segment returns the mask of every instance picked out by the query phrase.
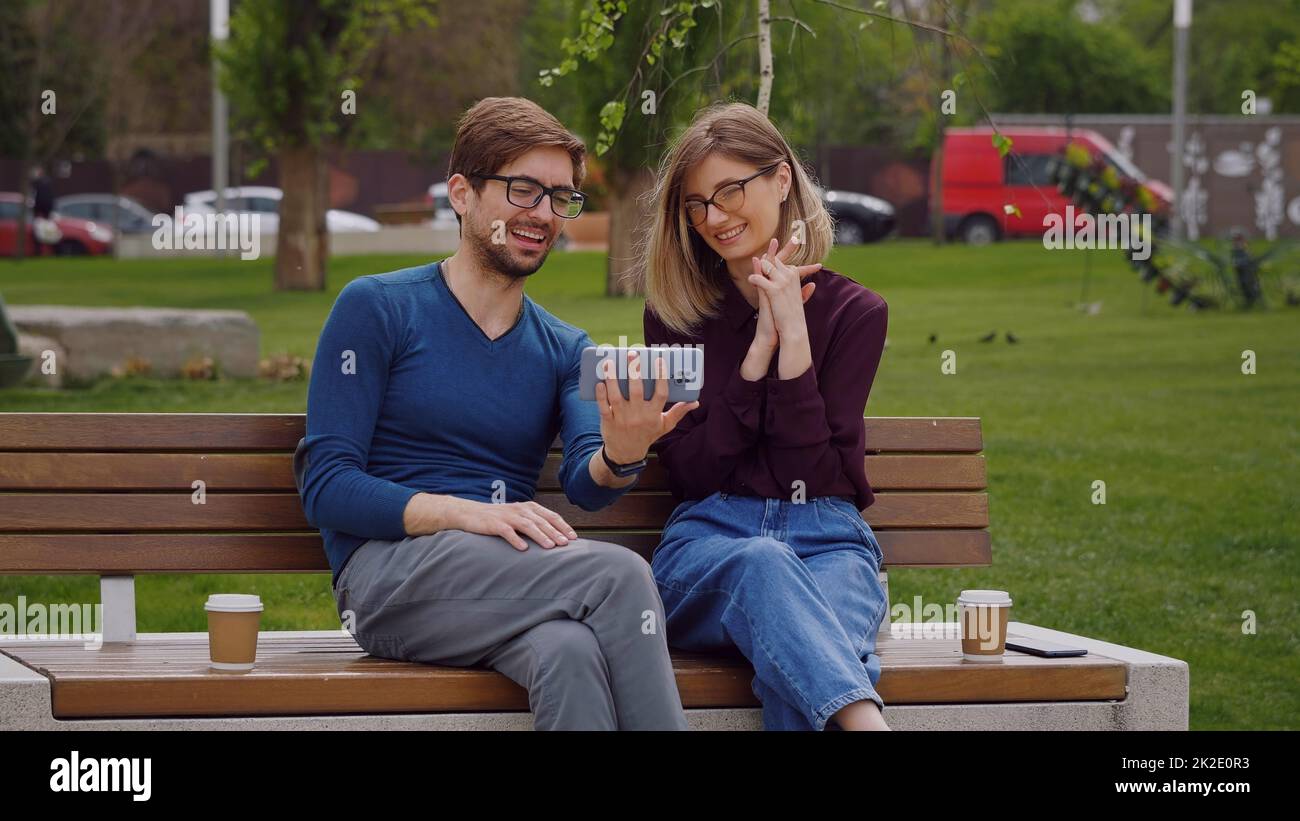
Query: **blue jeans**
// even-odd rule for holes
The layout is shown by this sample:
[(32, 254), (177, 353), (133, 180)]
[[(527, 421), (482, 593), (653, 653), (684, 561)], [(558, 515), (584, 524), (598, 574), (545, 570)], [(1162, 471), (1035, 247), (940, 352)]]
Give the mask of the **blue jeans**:
[(885, 707), (875, 688), (881, 673), (880, 657), (875, 653), (877, 631), (889, 605), (878, 575), (883, 556), (873, 532), (847, 497), (817, 497), (801, 502), (717, 493), (703, 500), (682, 502), (670, 517), (652, 559), (652, 569), (664, 607), (668, 645), (692, 652), (740, 651), (756, 669), (751, 688), (762, 704), (764, 729), (823, 730), (832, 714), (852, 702), (869, 699)]

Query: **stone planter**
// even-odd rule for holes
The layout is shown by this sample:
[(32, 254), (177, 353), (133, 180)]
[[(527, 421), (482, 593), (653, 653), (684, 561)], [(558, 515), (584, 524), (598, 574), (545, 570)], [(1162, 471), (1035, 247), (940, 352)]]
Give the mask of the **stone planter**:
[[(62, 379), (73, 381), (91, 380), (123, 368), (129, 360), (146, 360), (151, 375), (164, 378), (179, 377), (186, 362), (196, 357), (211, 356), (225, 375), (240, 378), (257, 377), (260, 332), (247, 312), (230, 310), (195, 310), (164, 308), (92, 308), (56, 305), (11, 307), (9, 313), (15, 325), (26, 335), (46, 338), (40, 350), (56, 350), (57, 368)], [(39, 383), (50, 384), (47, 377)]]

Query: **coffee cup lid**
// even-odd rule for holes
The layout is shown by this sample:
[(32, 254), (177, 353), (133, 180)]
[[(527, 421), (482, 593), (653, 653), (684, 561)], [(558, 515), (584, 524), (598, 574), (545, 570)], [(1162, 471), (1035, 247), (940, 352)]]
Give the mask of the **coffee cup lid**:
[(1007, 591), (974, 589), (962, 591), (957, 601), (958, 604), (977, 605), (1004, 605), (1008, 606), (1012, 604), (1012, 600)]
[(263, 606), (259, 596), (251, 594), (211, 594), (205, 604), (205, 609), (210, 611), (229, 612), (246, 612), (263, 611)]

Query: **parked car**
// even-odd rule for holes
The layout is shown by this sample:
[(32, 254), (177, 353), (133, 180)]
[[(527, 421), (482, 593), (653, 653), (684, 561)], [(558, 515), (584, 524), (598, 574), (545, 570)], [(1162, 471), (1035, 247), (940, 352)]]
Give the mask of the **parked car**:
[[(235, 214), (247, 213), (260, 215), (261, 231), (274, 234), (278, 229), (279, 215), (278, 211), (283, 192), (278, 188), (266, 186), (242, 186), (225, 189), (225, 212)], [(333, 209), (326, 212), (327, 230), (332, 233), (379, 231), (380, 226), (378, 222), (364, 215)], [(208, 214), (216, 212), (217, 196), (215, 190), (205, 190), (185, 194), (183, 208), (186, 213)]]
[(63, 196), (55, 200), (54, 210), (56, 214), (92, 221), (125, 234), (151, 233), (156, 229), (152, 223), (154, 213), (130, 197), (90, 193)]
[[(1062, 152), (1068, 143), (1079, 143), (1095, 157), (1100, 156), (1122, 177), (1144, 185), (1165, 208), (1172, 203), (1172, 189), (1166, 184), (1148, 177), (1101, 135), (1092, 130), (1048, 127), (1013, 127), (998, 130), (1012, 141), (1011, 152), (1002, 157), (993, 143), (993, 130), (989, 127), (947, 128), (940, 170), (932, 163), (931, 174), (940, 173), (944, 225), (947, 235), (978, 246), (1005, 237), (1042, 236), (1046, 215), (1057, 214), (1064, 218), (1069, 201), (1059, 193), (1051, 176), (1053, 158)], [(1005, 205), (1014, 205), (1021, 215), (1006, 214)]]
[(851, 245), (872, 242), (890, 235), (896, 228), (895, 208), (883, 199), (860, 193), (835, 190), (825, 190), (817, 188), (819, 195), (834, 220), (835, 228), (834, 241), (836, 245)]
[(455, 226), (456, 222), (456, 214), (449, 201), (447, 184), (443, 181), (430, 186), (426, 194), (425, 203), (434, 209), (433, 220), (434, 227), (441, 227), (445, 225)]
[[(64, 216), (55, 213), (52, 218), (62, 236), (54, 246), (55, 253), (61, 255), (96, 255), (113, 253), (113, 233), (109, 228), (93, 221)], [(18, 222), (21, 208), (27, 210), (27, 234), (24, 245), (24, 256), (34, 256), (38, 251), (31, 233), (32, 218), (30, 203), (24, 203), (21, 194), (10, 192), (0, 192), (0, 257), (15, 256), (18, 246)]]

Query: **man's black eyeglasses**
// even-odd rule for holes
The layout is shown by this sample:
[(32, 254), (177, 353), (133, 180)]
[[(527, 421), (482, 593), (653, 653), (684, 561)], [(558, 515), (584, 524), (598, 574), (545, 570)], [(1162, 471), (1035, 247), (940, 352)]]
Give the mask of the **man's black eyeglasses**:
[(703, 224), (707, 218), (708, 206), (711, 204), (726, 213), (730, 213), (742, 207), (744, 203), (744, 187), (749, 181), (769, 173), (780, 166), (779, 161), (761, 169), (749, 177), (721, 186), (708, 200), (688, 199), (685, 204), (686, 216), (689, 225), (693, 227)]
[(527, 177), (494, 175), (496, 174), (473, 173), (468, 176), (482, 179), (504, 181), (507, 185), (507, 201), (519, 208), (531, 209), (536, 206), (543, 196), (549, 196), (553, 213), (565, 219), (573, 219), (581, 213), (587, 196), (573, 188), (559, 187), (551, 188)]

